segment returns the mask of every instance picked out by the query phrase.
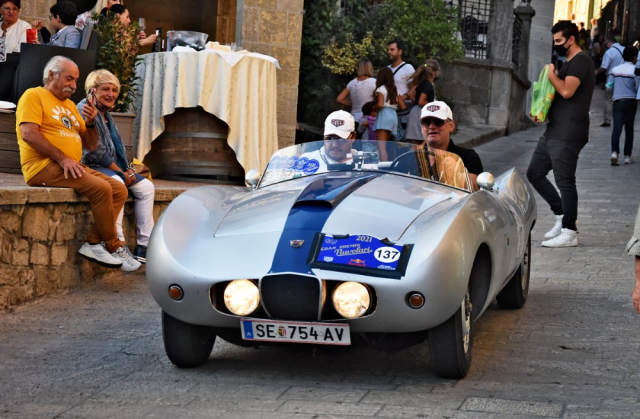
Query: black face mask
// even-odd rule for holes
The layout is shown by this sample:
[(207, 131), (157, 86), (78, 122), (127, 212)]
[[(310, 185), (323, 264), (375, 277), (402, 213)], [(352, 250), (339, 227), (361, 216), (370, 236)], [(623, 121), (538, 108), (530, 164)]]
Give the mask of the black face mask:
[(434, 82), (439, 80), (440, 79), (439, 75), (438, 77), (434, 78)]
[(553, 45), (553, 49), (558, 55), (562, 57), (566, 56), (568, 49), (569, 48), (565, 47), (566, 43), (566, 41), (564, 44), (558, 45)]

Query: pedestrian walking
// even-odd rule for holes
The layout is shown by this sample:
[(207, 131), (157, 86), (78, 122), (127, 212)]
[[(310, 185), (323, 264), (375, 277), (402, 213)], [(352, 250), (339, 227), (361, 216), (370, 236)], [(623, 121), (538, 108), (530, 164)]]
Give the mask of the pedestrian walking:
[(345, 88), (338, 96), (336, 100), (338, 103), (351, 108), (350, 112), (357, 124), (363, 118), (362, 107), (365, 103), (370, 102), (373, 93), (376, 88), (376, 81), (372, 64), (369, 59), (363, 58), (358, 61), (357, 77), (350, 81)]
[[(541, 242), (543, 247), (570, 247), (578, 245), (576, 224), (578, 209), (578, 197), (576, 185), (576, 172), (579, 153), (588, 141), (589, 131), (589, 111), (595, 82), (593, 62), (587, 53), (582, 51), (578, 43), (578, 28), (569, 21), (561, 21), (552, 27), (554, 50), (561, 56), (566, 56), (565, 63), (556, 76), (554, 64), (550, 64), (548, 78), (556, 89), (556, 93), (548, 114), (549, 123), (534, 152), (526, 175), (532, 185), (549, 205), (556, 217), (556, 222), (553, 228), (545, 234), (546, 241)], [(555, 181), (560, 193), (545, 176), (553, 169)]]
[(608, 127), (611, 125), (612, 115), (613, 80), (611, 74), (611, 70), (615, 67), (624, 63), (623, 56), (622, 56), (624, 49), (618, 42), (615, 37), (608, 37), (604, 43), (605, 48), (607, 49), (603, 56), (601, 66), (595, 72), (595, 76), (605, 71), (607, 76), (605, 88), (604, 115), (604, 120), (600, 127)]
[(413, 105), (410, 112), (404, 137), (405, 140), (416, 141), (423, 142), (422, 126), (420, 120), (421, 110), (426, 104), (435, 101), (435, 91), (433, 83), (440, 73), (440, 68), (439, 63), (435, 60), (430, 60), (419, 67), (417, 71), (409, 78), (409, 96), (413, 98)]
[(637, 106), (638, 85), (635, 74), (635, 64), (637, 60), (638, 53), (638, 49), (634, 47), (625, 47), (623, 54), (624, 63), (612, 69), (611, 73), (614, 80), (613, 99), (613, 128), (611, 138), (611, 165), (615, 166), (619, 166), (619, 155), (620, 151), (619, 142), (623, 127), (625, 131), (624, 164), (628, 164), (633, 163), (632, 152), (634, 136), (634, 125)]
[(384, 67), (378, 71), (374, 100), (376, 103), (373, 110), (377, 112), (377, 116), (374, 129), (378, 143), (379, 152), (381, 161), (388, 161), (388, 155), (385, 142), (398, 137), (398, 118), (396, 112), (396, 108), (405, 109), (405, 104), (401, 96), (397, 94), (393, 73), (389, 67)]
[(387, 43), (387, 52), (391, 63), (388, 67), (391, 69), (398, 94), (405, 103), (405, 107), (396, 109), (398, 120), (398, 138), (403, 138), (408, 121), (409, 113), (411, 109), (411, 104), (407, 94), (409, 89), (408, 86), (410, 76), (415, 73), (415, 69), (411, 64), (407, 63), (403, 60), (403, 55), (404, 45), (402, 41), (395, 39)]

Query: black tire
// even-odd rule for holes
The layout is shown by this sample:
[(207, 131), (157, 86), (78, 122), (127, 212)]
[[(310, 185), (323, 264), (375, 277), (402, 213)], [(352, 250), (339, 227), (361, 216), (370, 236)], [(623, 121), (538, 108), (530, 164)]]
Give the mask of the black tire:
[[(429, 342), (432, 364), (435, 368), (438, 375), (443, 378), (458, 379), (464, 378), (468, 371), (471, 364), (473, 344), (473, 333), (472, 308), (470, 295), (468, 291), (463, 303), (453, 316), (443, 323), (429, 331)], [(463, 315), (468, 328), (468, 333), (466, 336), (463, 329)]]
[(197, 367), (205, 363), (210, 355), (216, 339), (215, 329), (211, 327), (195, 325), (183, 322), (162, 311), (162, 321), (163, 339), (166, 353), (170, 361), (175, 365), (181, 368), (192, 368)]
[(527, 301), (529, 288), (531, 264), (531, 235), (529, 235), (522, 263), (516, 272), (503, 289), (499, 293), (496, 298), (500, 308), (507, 309), (519, 309), (523, 307)]

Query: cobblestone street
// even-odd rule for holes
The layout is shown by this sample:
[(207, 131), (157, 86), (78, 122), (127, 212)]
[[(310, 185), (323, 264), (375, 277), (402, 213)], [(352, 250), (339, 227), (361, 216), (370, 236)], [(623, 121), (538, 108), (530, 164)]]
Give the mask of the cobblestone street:
[[(217, 339), (210, 360), (201, 369), (177, 370), (164, 355), (159, 310), (148, 291), (143, 272), (100, 281), (68, 295), (58, 296), (0, 315), (0, 418), (347, 418), (370, 417), (393, 418), (640, 418), (640, 316), (632, 309), (633, 259), (624, 253), (640, 200), (640, 164), (610, 166), (610, 128), (601, 128), (603, 91), (596, 89), (591, 116), (591, 141), (582, 151), (578, 165), (579, 213), (579, 248), (541, 249), (542, 236), (555, 221), (547, 205), (538, 196), (538, 222), (533, 232), (532, 277), (528, 302), (522, 310), (512, 311), (490, 308), (476, 324), (473, 362), (468, 377), (458, 381), (440, 379), (429, 364), (427, 343), (391, 354), (360, 347), (329, 347), (285, 346), (240, 349)], [(513, 166), (525, 173), (533, 150), (545, 127), (537, 127), (492, 141), (477, 148), (486, 169), (496, 175)], [(640, 118), (636, 120), (636, 137), (640, 137)]]

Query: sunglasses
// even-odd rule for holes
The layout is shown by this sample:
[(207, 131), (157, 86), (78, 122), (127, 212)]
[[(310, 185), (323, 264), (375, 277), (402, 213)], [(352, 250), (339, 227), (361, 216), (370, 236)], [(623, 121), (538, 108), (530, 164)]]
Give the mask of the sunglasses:
[(427, 127), (431, 125), (432, 123), (437, 127), (442, 127), (446, 121), (447, 120), (443, 120), (435, 118), (425, 118), (421, 120), (421, 124), (427, 126)]
[(341, 145), (346, 143), (348, 141), (338, 136), (325, 136), (324, 139), (326, 141), (333, 141)]

